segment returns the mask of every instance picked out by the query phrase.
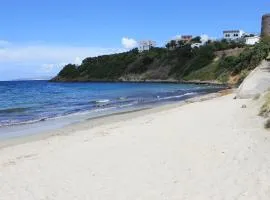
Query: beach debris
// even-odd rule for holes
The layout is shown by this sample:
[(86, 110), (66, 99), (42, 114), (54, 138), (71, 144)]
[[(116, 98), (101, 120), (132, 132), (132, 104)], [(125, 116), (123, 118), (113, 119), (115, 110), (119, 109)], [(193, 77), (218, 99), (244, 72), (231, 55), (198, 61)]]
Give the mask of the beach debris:
[(270, 118), (268, 118), (265, 123), (264, 125), (265, 129), (270, 129)]
[(256, 94), (253, 98), (253, 100), (258, 100), (260, 98), (260, 94)]
[(247, 107), (244, 103), (241, 108), (247, 108)]
[(117, 99), (117, 100), (121, 100), (122, 101), (127, 99), (127, 97), (120, 97), (118, 98)]
[(264, 97), (264, 102), (260, 109), (259, 113), (259, 117), (260, 116), (267, 118), (269, 116), (270, 110), (270, 92), (268, 92)]

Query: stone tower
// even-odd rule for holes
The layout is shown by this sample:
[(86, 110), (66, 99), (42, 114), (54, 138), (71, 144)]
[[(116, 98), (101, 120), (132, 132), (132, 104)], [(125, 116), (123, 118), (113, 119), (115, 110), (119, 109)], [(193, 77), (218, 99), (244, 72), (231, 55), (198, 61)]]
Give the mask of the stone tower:
[(270, 14), (265, 14), (264, 16), (263, 14), (262, 21), (261, 34), (262, 38), (264, 36), (270, 36)]

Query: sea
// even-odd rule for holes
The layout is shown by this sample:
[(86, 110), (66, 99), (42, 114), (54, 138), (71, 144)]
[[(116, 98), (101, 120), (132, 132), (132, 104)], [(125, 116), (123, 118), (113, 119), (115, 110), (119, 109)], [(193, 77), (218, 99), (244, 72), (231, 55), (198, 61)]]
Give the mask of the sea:
[(205, 94), (212, 93), (222, 90), (224, 86), (212, 85), (182, 84), (160, 83), (108, 83), (102, 82), (80, 83), (57, 83), (46, 81), (6, 81), (0, 82), (0, 139), (12, 137), (23, 136), (27, 133), (33, 133), (42, 127), (58, 128), (69, 124), (79, 122), (83, 120), (124, 112), (150, 108), (161, 105), (183, 101), (190, 98)]

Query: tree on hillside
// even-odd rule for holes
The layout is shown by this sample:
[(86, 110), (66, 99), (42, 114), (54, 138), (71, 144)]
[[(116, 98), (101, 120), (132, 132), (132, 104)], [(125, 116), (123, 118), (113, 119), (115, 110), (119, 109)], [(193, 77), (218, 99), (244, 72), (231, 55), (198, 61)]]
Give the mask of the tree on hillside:
[(171, 45), (170, 46), (170, 42), (169, 42), (164, 46), (168, 49), (170, 49)]
[(178, 40), (177, 42), (177, 46), (178, 48), (182, 48), (185, 44), (182, 40)]
[(176, 40), (172, 40), (165, 45), (167, 49), (175, 49), (177, 47), (177, 43)]
[(201, 37), (199, 36), (195, 37), (190, 41), (193, 43), (200, 43), (201, 41)]
[(69, 64), (67, 65), (59, 72), (59, 76), (70, 78), (77, 78), (75, 77), (79, 76), (78, 66), (77, 66), (73, 64)]
[(177, 45), (176, 44), (176, 40), (171, 40), (170, 42), (171, 48), (175, 49)]

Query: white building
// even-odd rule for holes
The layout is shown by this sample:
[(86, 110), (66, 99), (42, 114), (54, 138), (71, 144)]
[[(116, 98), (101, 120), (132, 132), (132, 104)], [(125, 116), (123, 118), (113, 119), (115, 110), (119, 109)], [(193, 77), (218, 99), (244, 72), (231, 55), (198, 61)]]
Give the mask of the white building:
[(156, 42), (151, 40), (146, 40), (144, 41), (140, 41), (139, 44), (139, 52), (148, 51), (152, 48), (156, 46)]
[(245, 37), (245, 44), (248, 45), (256, 45), (254, 44), (259, 43), (260, 39), (260, 37), (258, 36), (247, 36), (249, 37)]
[(242, 38), (245, 34), (245, 32), (241, 30), (225, 30), (227, 31), (223, 31), (223, 38), (227, 40), (237, 40)]
[(191, 43), (191, 48), (199, 48), (205, 44), (203, 43), (193, 43), (192, 45)]

